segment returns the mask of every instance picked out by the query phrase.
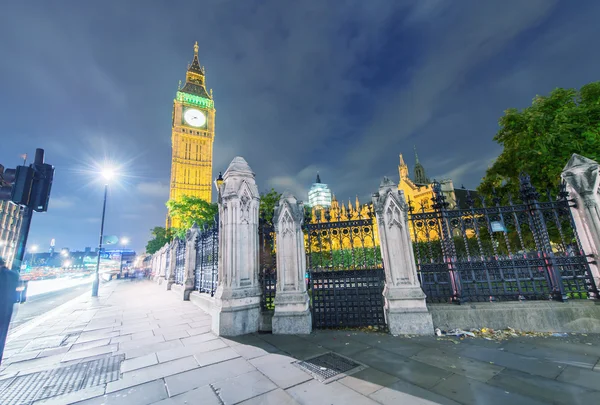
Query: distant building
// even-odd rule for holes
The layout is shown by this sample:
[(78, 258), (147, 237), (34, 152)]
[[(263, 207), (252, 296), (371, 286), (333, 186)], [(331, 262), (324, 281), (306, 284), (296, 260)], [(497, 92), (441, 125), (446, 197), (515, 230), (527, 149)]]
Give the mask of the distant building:
[(317, 174), (316, 182), (312, 184), (312, 185), (308, 193), (308, 206), (311, 207), (327, 208), (331, 207), (332, 203), (332, 193), (327, 184), (322, 183), (319, 174)]
[(0, 255), (6, 262), (7, 267), (11, 268), (16, 253), (19, 235), (20, 234), (22, 219), (22, 211), (19, 206), (9, 201), (0, 201)]
[[(414, 177), (410, 179), (408, 166), (404, 161), (402, 154), (400, 154), (400, 162), (398, 168), (400, 180), (398, 185), (398, 189), (403, 191), (407, 202), (411, 203), (416, 212), (420, 212), (421, 210), (432, 211), (432, 198), (434, 197), (433, 188), (433, 184), (426, 175), (424, 167), (421, 165), (415, 148), (415, 158)], [(446, 197), (446, 201), (449, 209), (464, 208), (467, 206), (467, 191), (469, 191), (471, 198), (475, 199), (478, 195), (475, 190), (468, 190), (461, 188), (455, 188), (452, 179), (442, 179), (438, 181), (441, 188), (441, 193)]]

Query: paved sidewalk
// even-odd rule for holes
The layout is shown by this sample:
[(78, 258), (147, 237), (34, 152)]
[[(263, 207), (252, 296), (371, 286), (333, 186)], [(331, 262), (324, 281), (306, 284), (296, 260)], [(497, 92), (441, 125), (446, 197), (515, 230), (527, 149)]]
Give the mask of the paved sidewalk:
[[(187, 404), (311, 404), (507, 404), (591, 404), (600, 401), (600, 337), (580, 335), (566, 338), (521, 338), (500, 342), (477, 339), (459, 339), (427, 337), (412, 338), (394, 337), (386, 334), (345, 331), (319, 331), (307, 336), (276, 336), (269, 334), (257, 334), (234, 338), (220, 338), (210, 332), (210, 317), (192, 304), (150, 282), (115, 281), (102, 286), (99, 298), (81, 297), (56, 314), (51, 314), (34, 328), (9, 338), (0, 372), (0, 401), (1, 405), (30, 404), (156, 404), (164, 405)], [(350, 359), (357, 366), (350, 375), (322, 382), (314, 375), (329, 372), (334, 368), (314, 366), (312, 374), (292, 363), (328, 353), (339, 353), (336, 365), (345, 365)]]

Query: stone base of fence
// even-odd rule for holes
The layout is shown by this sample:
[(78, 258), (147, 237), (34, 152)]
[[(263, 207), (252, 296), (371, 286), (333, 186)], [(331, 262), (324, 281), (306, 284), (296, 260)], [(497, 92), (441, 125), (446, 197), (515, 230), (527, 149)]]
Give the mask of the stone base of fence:
[(194, 291), (189, 295), (189, 299), (192, 303), (200, 308), (208, 314), (212, 316), (215, 312), (216, 306), (215, 298), (207, 294), (201, 293)]
[(272, 330), (273, 334), (310, 334), (312, 331), (312, 318), (309, 303), (309, 298), (307, 292), (282, 292), (278, 291), (274, 301), (275, 305), (274, 315), (272, 321)]
[(174, 283), (171, 287), (170, 291), (174, 292), (177, 296), (184, 299), (185, 300), (185, 290), (183, 285), (175, 284)]
[(435, 326), (443, 330), (448, 330), (458, 328), (465, 330), (484, 327), (498, 330), (511, 327), (517, 330), (537, 332), (592, 333), (600, 333), (600, 302), (588, 300), (580, 300), (562, 303), (550, 301), (465, 303), (461, 305), (447, 304), (429, 304), (429, 309)]
[(262, 310), (260, 317), (259, 332), (272, 332), (272, 323), (274, 312), (273, 310)]
[(391, 287), (386, 286), (383, 293), (385, 300), (385, 312), (387, 325), (390, 332), (394, 335), (430, 335), (434, 333), (432, 318), (425, 303), (425, 295), (419, 286), (399, 287)]

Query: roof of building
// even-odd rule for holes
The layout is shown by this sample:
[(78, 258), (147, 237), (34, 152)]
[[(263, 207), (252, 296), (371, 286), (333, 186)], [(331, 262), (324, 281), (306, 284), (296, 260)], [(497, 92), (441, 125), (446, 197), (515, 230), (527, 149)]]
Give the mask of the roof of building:
[(478, 191), (474, 190), (468, 190), (464, 188), (458, 188), (454, 189), (455, 197), (457, 201), (457, 204), (460, 209), (465, 209), (469, 208), (469, 204), (467, 203), (468, 199), (468, 193), (470, 193), (470, 196), (473, 201), (477, 201), (479, 197)]

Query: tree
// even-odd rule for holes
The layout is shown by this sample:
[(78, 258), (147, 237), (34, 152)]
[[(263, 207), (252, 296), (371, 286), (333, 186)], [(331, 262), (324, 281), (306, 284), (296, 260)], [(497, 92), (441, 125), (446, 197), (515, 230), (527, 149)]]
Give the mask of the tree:
[(272, 188), (269, 192), (262, 193), (260, 197), (259, 214), (260, 218), (271, 224), (273, 219), (274, 211), (275, 208), (278, 204), (281, 197), (281, 193), (279, 193)]
[(533, 101), (532, 105), (520, 111), (514, 108), (507, 110), (499, 122), (500, 129), (493, 139), (505, 148), (487, 172), (478, 189), (484, 195), (490, 197), (494, 188), (502, 195), (509, 192), (518, 197), (519, 183), (519, 174), (523, 172), (528, 174), (534, 187), (542, 194), (549, 188), (556, 197), (561, 172), (572, 154), (576, 153), (597, 161), (600, 161), (600, 82), (594, 82), (583, 86), (580, 90), (556, 88), (549, 96), (537, 96)]
[(169, 216), (178, 218), (180, 222), (180, 227), (175, 229), (175, 235), (178, 237), (184, 239), (186, 231), (195, 224), (201, 226), (213, 220), (218, 211), (218, 207), (217, 204), (212, 204), (198, 197), (184, 196), (177, 200), (170, 199), (166, 204), (169, 214)]
[(156, 227), (151, 230), (151, 234), (153, 235), (153, 239), (149, 240), (146, 246), (146, 253), (153, 254), (161, 248), (167, 243), (171, 242), (174, 236), (173, 230), (162, 227)]

